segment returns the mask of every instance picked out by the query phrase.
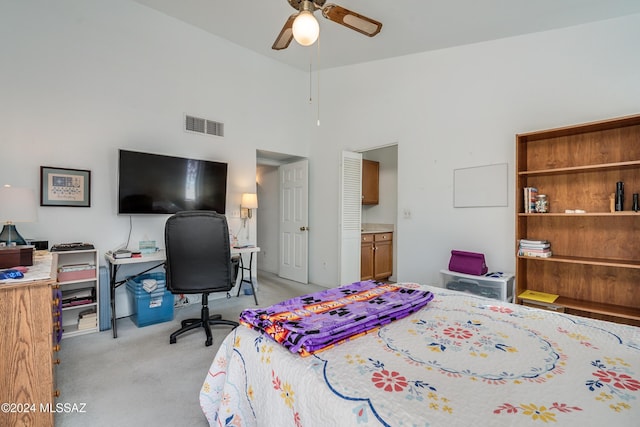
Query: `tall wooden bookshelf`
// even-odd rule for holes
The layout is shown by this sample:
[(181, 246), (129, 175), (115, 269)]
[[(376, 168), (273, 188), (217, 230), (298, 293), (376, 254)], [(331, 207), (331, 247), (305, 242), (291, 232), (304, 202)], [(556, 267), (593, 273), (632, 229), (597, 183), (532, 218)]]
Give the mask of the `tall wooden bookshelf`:
[[(632, 193), (640, 193), (640, 115), (635, 115), (572, 126), (526, 133), (516, 135), (516, 252), (519, 239), (549, 240), (553, 256), (546, 258), (516, 256), (516, 296), (527, 289), (560, 295), (556, 302), (565, 312), (640, 326), (640, 212), (632, 212)], [(523, 187), (536, 187), (539, 194), (548, 195), (549, 213), (524, 213)], [(624, 183), (625, 195), (624, 210), (611, 212), (610, 198), (620, 180)], [(576, 209), (583, 210), (587, 213), (564, 213)]]

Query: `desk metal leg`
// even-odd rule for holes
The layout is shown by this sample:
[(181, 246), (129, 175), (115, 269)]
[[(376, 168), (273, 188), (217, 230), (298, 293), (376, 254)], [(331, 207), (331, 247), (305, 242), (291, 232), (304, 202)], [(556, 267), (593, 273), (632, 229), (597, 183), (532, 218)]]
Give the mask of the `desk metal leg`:
[(116, 277), (118, 269), (118, 265), (110, 264), (110, 295), (111, 317), (111, 324), (113, 336), (114, 339), (117, 338), (117, 323), (115, 298), (116, 286)]
[(254, 253), (252, 251), (250, 254), (249, 268), (248, 266), (249, 276), (249, 282), (251, 286), (253, 295), (254, 297), (255, 304), (258, 305), (257, 294), (256, 290), (254, 286), (252, 275), (252, 262)]
[[(258, 305), (256, 290), (253, 283), (252, 270), (253, 252), (250, 252), (250, 256), (249, 267), (244, 266), (242, 254), (240, 254), (240, 264), (239, 271), (241, 275), (241, 278), (237, 293), (237, 298), (239, 295), (242, 287), (242, 283), (248, 283), (251, 285), (252, 291), (254, 298), (255, 304)], [(244, 273), (245, 269), (249, 271), (249, 280), (244, 278)]]
[(238, 286), (236, 297), (239, 297), (243, 282), (244, 282), (244, 273), (243, 258), (241, 254), (239, 256), (239, 267), (238, 272), (240, 276), (240, 280)]

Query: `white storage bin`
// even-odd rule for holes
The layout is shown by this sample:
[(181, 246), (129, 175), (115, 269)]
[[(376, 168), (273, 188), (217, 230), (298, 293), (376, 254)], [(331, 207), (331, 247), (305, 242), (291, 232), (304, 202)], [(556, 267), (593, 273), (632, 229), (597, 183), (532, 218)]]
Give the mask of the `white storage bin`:
[(449, 271), (450, 270), (441, 270), (442, 284), (445, 289), (457, 290), (508, 302), (513, 302), (514, 298), (514, 275), (510, 273), (502, 273), (500, 277), (479, 276)]

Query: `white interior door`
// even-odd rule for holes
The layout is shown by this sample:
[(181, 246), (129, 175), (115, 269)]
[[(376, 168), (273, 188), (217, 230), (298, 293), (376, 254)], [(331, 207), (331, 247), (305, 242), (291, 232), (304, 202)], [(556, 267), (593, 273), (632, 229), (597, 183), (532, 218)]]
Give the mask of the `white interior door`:
[(341, 168), (340, 239), (340, 285), (360, 281), (361, 231), (362, 187), (361, 183), (362, 177), (362, 154), (358, 153), (343, 151), (342, 156)]
[(308, 160), (303, 160), (279, 166), (280, 190), (280, 227), (279, 231), (280, 237), (280, 247), (279, 276), (291, 280), (303, 283), (308, 283)]

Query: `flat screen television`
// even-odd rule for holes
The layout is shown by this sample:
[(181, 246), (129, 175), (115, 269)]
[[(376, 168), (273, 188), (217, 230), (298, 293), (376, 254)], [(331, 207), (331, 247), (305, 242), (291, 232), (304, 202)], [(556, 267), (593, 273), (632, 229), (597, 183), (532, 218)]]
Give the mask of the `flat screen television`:
[(170, 214), (187, 210), (212, 210), (225, 215), (226, 205), (227, 163), (168, 156), (119, 149), (118, 185), (118, 214)]

